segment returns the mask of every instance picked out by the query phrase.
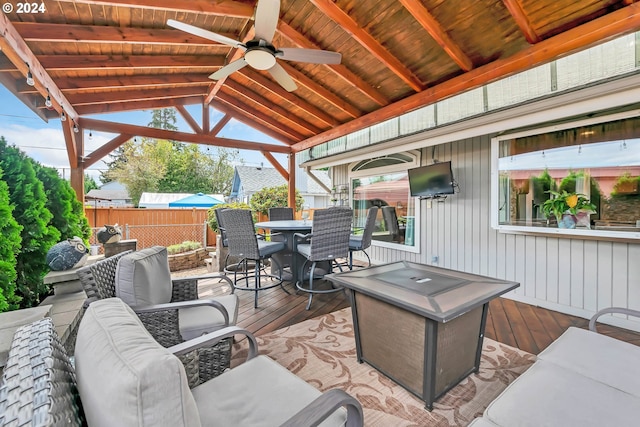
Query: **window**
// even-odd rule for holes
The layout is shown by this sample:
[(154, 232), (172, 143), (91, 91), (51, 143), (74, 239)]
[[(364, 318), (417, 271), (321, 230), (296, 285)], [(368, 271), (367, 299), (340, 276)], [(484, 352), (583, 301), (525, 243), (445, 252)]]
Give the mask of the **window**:
[[(634, 111), (558, 125), (548, 128), (495, 138), (493, 142), (495, 179), (493, 192), (494, 226), (500, 229), (507, 230), (556, 232), (583, 235), (640, 238), (640, 116), (640, 111)], [(558, 211), (554, 215), (549, 206), (566, 192), (569, 196), (575, 193), (584, 196), (594, 208), (577, 209)], [(577, 199), (568, 198), (569, 206)]]
[(372, 240), (378, 246), (401, 247), (406, 250), (417, 251), (418, 243), (416, 238), (419, 234), (416, 220), (419, 216), (417, 211), (419, 204), (410, 195), (407, 170), (419, 164), (418, 151), (408, 153), (400, 153), (366, 160), (350, 165), (350, 188), (352, 204), (354, 211), (354, 226), (363, 227), (365, 222), (368, 209), (373, 206), (379, 206), (378, 214)]

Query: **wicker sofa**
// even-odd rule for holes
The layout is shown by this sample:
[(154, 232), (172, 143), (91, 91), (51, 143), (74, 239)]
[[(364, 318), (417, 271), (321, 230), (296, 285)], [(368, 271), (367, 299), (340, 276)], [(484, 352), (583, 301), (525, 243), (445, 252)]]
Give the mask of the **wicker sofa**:
[(533, 427), (550, 426), (567, 427), (636, 426), (640, 424), (640, 347), (597, 333), (596, 320), (603, 314), (618, 313), (640, 317), (640, 312), (622, 308), (609, 308), (596, 313), (590, 321), (590, 330), (571, 327), (538, 356), (537, 362), (504, 390), (487, 408), (482, 417), (473, 421), (469, 426), (478, 427), (520, 427), (529, 426)]
[[(22, 327), (15, 334), (6, 368), (0, 382), (0, 427), (29, 425), (38, 426), (218, 426), (294, 426), (311, 425), (336, 426), (363, 426), (362, 409), (359, 402), (342, 390), (332, 390), (322, 393), (266, 356), (258, 356), (257, 343), (251, 332), (232, 326), (167, 349), (156, 342), (129, 306), (116, 297), (95, 302), (87, 308), (79, 329), (73, 365), (60, 342), (49, 318)], [(185, 370), (176, 355), (190, 352), (195, 348), (237, 334), (247, 335), (249, 346), (247, 360), (211, 380), (189, 389)]]

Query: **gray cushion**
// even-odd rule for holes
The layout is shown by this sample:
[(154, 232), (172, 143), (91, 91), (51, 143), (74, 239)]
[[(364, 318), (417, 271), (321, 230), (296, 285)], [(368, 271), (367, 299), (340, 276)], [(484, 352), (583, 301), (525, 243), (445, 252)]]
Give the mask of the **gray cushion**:
[(93, 302), (87, 309), (80, 324), (75, 349), (75, 364), (79, 393), (89, 425), (110, 427), (149, 426), (200, 426), (198, 411), (188, 385), (184, 368), (179, 359), (157, 343), (146, 330), (131, 308), (116, 297)]
[(258, 247), (259, 253), (261, 257), (267, 257), (275, 253), (285, 249), (287, 243), (280, 241), (282, 242), (271, 241), (269, 242), (261, 240), (258, 240)]
[(538, 356), (538, 358), (558, 365), (564, 368), (619, 389), (640, 398), (640, 347), (635, 345), (600, 334), (579, 328), (571, 327)]
[[(258, 356), (219, 376), (196, 387), (192, 390), (203, 426), (233, 426), (270, 427), (280, 425), (321, 394), (318, 390), (277, 363), (266, 356)], [(346, 410), (340, 408), (320, 425), (325, 426), (343, 426), (346, 421)]]
[(361, 250), (363, 247), (363, 236), (361, 235), (350, 235), (349, 244), (349, 248), (352, 250)]
[(172, 296), (172, 284), (166, 247), (154, 246), (124, 256), (119, 260), (116, 272), (115, 284), (116, 296), (132, 307), (169, 303)]
[[(178, 310), (179, 318), (179, 327), (181, 335), (184, 340), (188, 340), (225, 327), (223, 315), (216, 308), (208, 306), (200, 306), (188, 308)], [(216, 301), (220, 303), (226, 308), (229, 318), (229, 325), (235, 325), (237, 320), (237, 315), (239, 302), (238, 297), (234, 294), (212, 298)]]
[(640, 399), (629, 394), (543, 360), (538, 360), (533, 366), (507, 387), (504, 392), (488, 406), (484, 414), (491, 422), (504, 427), (532, 427), (555, 426), (561, 427), (572, 426), (588, 427), (617, 426), (637, 426), (640, 419)]

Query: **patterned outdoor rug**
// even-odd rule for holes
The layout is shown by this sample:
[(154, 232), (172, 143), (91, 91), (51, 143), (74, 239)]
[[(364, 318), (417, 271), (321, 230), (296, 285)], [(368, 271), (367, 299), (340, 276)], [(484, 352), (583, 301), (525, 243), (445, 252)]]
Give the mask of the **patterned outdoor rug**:
[[(363, 407), (366, 426), (466, 426), (476, 417), (480, 416), (488, 404), (511, 382), (527, 369), (536, 360), (533, 355), (486, 338), (484, 342), (480, 372), (469, 376), (437, 401), (432, 412), (425, 411), (423, 402), (366, 363), (357, 363), (351, 312), (348, 308), (257, 337), (260, 354), (266, 354), (306, 381), (322, 391), (334, 388), (343, 389), (359, 400)], [(242, 340), (234, 349), (233, 366), (246, 358), (246, 341)]]

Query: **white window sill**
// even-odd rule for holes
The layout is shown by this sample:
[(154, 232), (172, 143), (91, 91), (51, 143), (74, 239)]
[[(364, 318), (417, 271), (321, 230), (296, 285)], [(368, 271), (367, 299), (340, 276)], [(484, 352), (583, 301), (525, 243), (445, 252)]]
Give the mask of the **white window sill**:
[(624, 231), (596, 230), (583, 228), (569, 229), (565, 229), (550, 227), (537, 227), (517, 226), (501, 225), (493, 228), (501, 233), (508, 234), (540, 235), (549, 237), (572, 238), (591, 240), (626, 241), (637, 243), (640, 241), (640, 227), (637, 232)]

